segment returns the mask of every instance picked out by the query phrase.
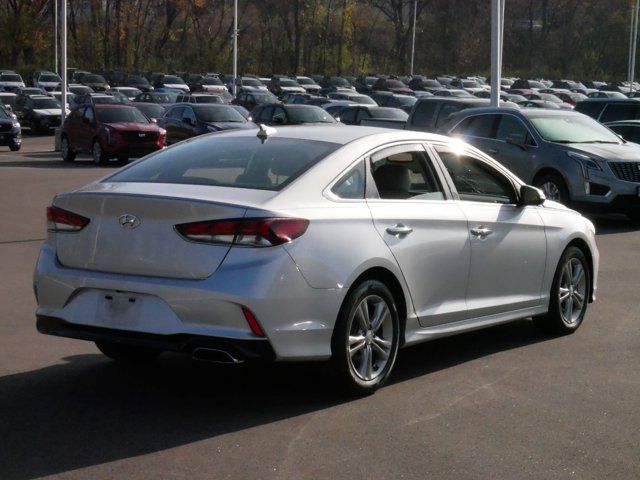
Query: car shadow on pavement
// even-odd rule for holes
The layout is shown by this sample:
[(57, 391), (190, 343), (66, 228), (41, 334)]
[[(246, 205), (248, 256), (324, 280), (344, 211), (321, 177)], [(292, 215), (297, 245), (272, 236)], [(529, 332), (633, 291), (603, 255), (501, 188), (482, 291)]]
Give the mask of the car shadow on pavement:
[[(163, 355), (155, 365), (143, 368), (123, 367), (96, 354), (69, 356), (60, 363), (33, 371), (0, 377), (0, 476), (3, 480), (35, 478), (159, 451), (327, 408), (359, 399), (343, 395), (324, 363), (277, 364), (230, 367), (198, 362), (179, 355)], [(390, 385), (410, 380), (488, 355), (546, 340), (537, 333), (530, 320), (510, 324), (430, 342), (402, 350)]]
[(594, 224), (596, 228), (596, 235), (606, 235), (622, 233), (633, 232), (640, 230), (640, 223), (630, 220), (626, 215), (618, 214), (610, 214), (606, 215), (597, 215), (589, 216), (590, 219)]

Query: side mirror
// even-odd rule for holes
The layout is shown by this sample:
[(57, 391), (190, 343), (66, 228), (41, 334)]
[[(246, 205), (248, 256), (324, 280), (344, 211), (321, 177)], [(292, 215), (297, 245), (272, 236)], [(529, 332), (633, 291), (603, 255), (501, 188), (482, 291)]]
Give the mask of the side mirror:
[(158, 121), (157, 118), (151, 117), (150, 120), (151, 123), (157, 124)]
[(507, 136), (505, 140), (508, 144), (514, 145), (524, 150), (528, 149), (527, 148), (527, 144), (526, 146), (524, 135), (518, 134), (514, 134)]
[(520, 189), (520, 205), (525, 206), (535, 206), (542, 205), (546, 199), (544, 193), (539, 189), (535, 187), (528, 185), (522, 185)]

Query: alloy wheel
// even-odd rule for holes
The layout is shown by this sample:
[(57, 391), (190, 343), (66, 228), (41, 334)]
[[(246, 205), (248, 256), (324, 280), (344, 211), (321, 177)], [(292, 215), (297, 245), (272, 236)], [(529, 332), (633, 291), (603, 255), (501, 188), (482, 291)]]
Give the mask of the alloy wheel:
[(383, 298), (377, 295), (370, 295), (363, 298), (355, 310), (350, 320), (348, 343), (347, 347), (349, 364), (356, 375), (364, 381), (370, 381), (382, 374), (391, 354), (393, 343), (393, 321), (389, 307)]
[(584, 266), (578, 258), (573, 257), (568, 260), (564, 266), (562, 271), (559, 288), (559, 296), (560, 312), (564, 323), (570, 327), (580, 321), (586, 300), (587, 285)]
[(559, 201), (561, 196), (560, 194), (560, 190), (556, 184), (550, 181), (547, 181), (540, 186), (546, 198), (555, 201)]
[(94, 163), (99, 164), (103, 163), (102, 162), (102, 155), (100, 143), (96, 140), (93, 145), (93, 147), (92, 151)]

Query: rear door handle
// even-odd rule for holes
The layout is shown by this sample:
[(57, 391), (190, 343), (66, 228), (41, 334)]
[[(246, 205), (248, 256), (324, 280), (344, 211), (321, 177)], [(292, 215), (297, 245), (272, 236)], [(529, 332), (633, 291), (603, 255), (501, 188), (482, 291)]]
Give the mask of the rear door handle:
[(492, 230), (485, 227), (480, 226), (480, 227), (473, 228), (470, 230), (471, 234), (477, 237), (484, 238), (493, 233), (493, 231)]
[(393, 227), (389, 227), (386, 229), (387, 233), (391, 234), (392, 235), (406, 235), (412, 232), (414, 230), (410, 227), (406, 226), (402, 224), (398, 224)]

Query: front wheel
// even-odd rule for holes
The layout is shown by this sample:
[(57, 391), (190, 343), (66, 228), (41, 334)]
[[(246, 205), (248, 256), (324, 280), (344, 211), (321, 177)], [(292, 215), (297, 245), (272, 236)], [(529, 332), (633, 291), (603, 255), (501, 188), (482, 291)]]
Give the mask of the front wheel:
[(399, 315), (392, 294), (384, 284), (376, 280), (367, 280), (355, 287), (348, 295), (342, 307), (336, 323), (332, 340), (332, 362), (340, 378), (349, 391), (358, 394), (370, 394), (385, 383), (393, 368), (396, 359), (400, 337)]
[(570, 199), (568, 190), (564, 181), (558, 174), (548, 173), (543, 175), (535, 181), (535, 186), (541, 189), (547, 199), (561, 203), (565, 205), (569, 205)]
[(564, 251), (556, 270), (550, 294), (549, 310), (546, 315), (534, 318), (535, 326), (547, 333), (564, 335), (573, 333), (579, 328), (585, 316), (590, 295), (590, 272), (584, 252), (576, 247), (571, 246)]
[(137, 364), (148, 363), (154, 360), (160, 353), (160, 351), (154, 349), (124, 345), (112, 342), (101, 342), (95, 342), (99, 350), (106, 356), (118, 362), (132, 364)]
[(92, 149), (92, 156), (93, 160), (96, 165), (102, 165), (107, 162), (107, 158), (102, 149), (99, 140), (96, 139), (93, 144)]
[(75, 160), (76, 154), (71, 147), (69, 143), (68, 137), (64, 136), (61, 140), (61, 154), (64, 162), (72, 162)]
[(14, 151), (19, 151), (21, 148), (21, 143), (18, 143), (14, 141), (9, 146), (10, 150), (16, 152)]

